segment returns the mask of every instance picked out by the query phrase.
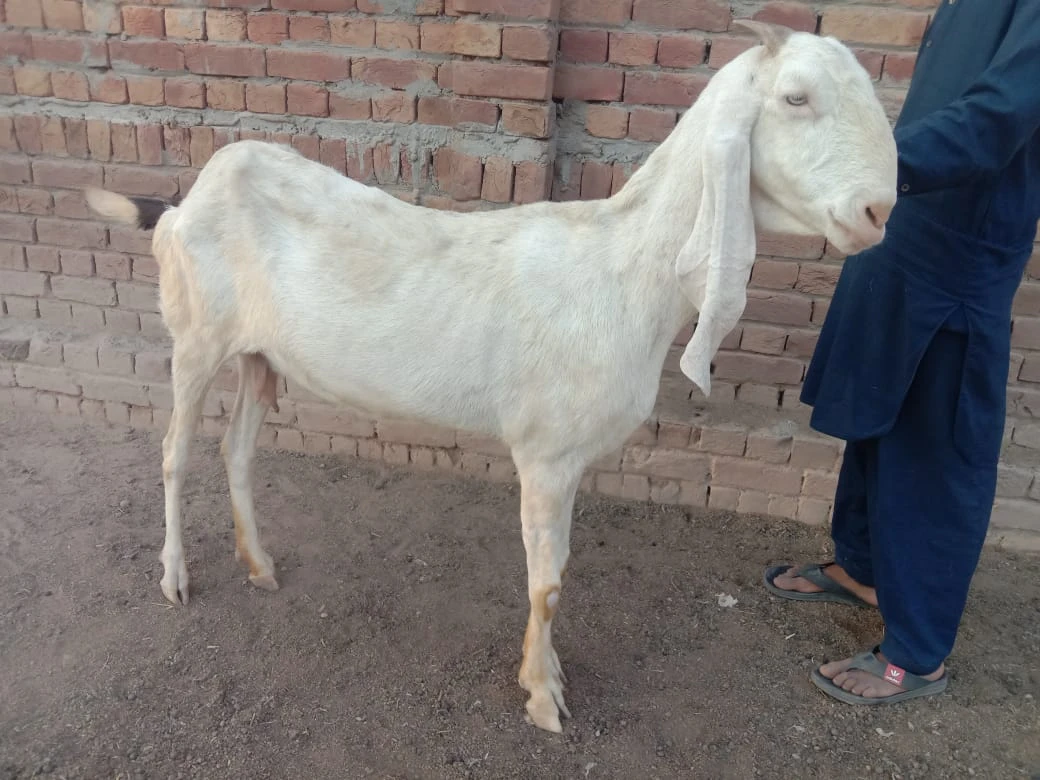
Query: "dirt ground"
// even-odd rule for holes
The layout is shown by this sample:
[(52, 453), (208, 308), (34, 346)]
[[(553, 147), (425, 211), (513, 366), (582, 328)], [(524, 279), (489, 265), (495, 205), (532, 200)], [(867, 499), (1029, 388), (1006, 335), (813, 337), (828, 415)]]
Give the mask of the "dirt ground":
[[(276, 561), (282, 589), (274, 594), (254, 589), (235, 560), (226, 481), (215, 441), (199, 439), (186, 492), (186, 542), (193, 589), (189, 607), (170, 607), (160, 593), (163, 504), (158, 433), (130, 431), (0, 409), (0, 778), (579, 778), (1030, 778), (1040, 772), (1040, 559), (987, 550), (950, 666), (953, 681), (945, 697), (866, 711), (831, 702), (808, 682), (813, 664), (861, 650), (882, 634), (877, 614), (849, 608), (780, 602), (760, 588), (761, 571), (772, 561), (818, 559), (828, 551), (823, 532), (792, 523), (583, 497), (576, 510), (573, 551), (555, 636), (573, 716), (560, 736), (539, 731), (523, 722), (524, 695), (516, 681), (527, 606), (517, 489), (330, 458), (261, 453), (257, 465), (257, 502), (265, 545)], [(736, 597), (736, 606), (720, 607), (718, 593)]]

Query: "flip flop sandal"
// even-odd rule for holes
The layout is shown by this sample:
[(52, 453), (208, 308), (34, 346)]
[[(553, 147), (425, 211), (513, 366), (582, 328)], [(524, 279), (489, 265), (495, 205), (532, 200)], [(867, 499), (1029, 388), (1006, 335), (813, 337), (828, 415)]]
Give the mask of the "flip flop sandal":
[(880, 660), (877, 656), (881, 645), (875, 645), (872, 649), (855, 656), (848, 668), (866, 672), (901, 688), (901, 692), (887, 697), (874, 698), (861, 696), (845, 690), (826, 677), (816, 667), (811, 674), (811, 680), (822, 691), (832, 697), (849, 704), (862, 705), (873, 705), (894, 704), (915, 698), (931, 696), (942, 693), (947, 687), (948, 677), (945, 671), (939, 679), (932, 681)]
[(791, 565), (778, 565), (766, 569), (763, 579), (765, 587), (773, 594), (779, 597), (792, 600), (814, 602), (833, 602), (865, 608), (876, 609), (873, 605), (868, 603), (824, 573), (823, 569), (834, 562), (827, 562), (818, 564), (808, 564), (793, 572), (797, 576), (801, 577), (823, 589), (821, 592), (805, 593), (783, 589), (773, 584), (776, 577), (793, 569)]

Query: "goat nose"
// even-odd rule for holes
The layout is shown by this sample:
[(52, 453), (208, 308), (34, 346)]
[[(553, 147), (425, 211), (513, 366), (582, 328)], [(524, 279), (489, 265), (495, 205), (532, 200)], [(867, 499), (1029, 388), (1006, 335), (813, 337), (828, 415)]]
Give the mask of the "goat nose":
[(885, 225), (891, 213), (894, 203), (887, 199), (877, 199), (868, 203), (865, 207), (865, 213), (867, 218), (875, 228), (880, 229)]

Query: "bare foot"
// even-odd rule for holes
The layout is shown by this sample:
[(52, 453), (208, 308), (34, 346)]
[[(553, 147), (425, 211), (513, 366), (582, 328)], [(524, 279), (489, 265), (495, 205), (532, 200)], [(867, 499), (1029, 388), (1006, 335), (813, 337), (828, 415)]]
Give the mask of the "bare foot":
[[(836, 582), (849, 590), (866, 602), (876, 607), (878, 604), (876, 590), (872, 587), (864, 586), (852, 579), (840, 565), (832, 563), (821, 571)], [(793, 573), (802, 567), (796, 566), (783, 573), (777, 575), (773, 580), (773, 584), (780, 589), (805, 593), (822, 592), (822, 589), (815, 584), (804, 578)]]
[[(851, 693), (868, 698), (885, 698), (903, 692), (903, 688), (892, 682), (859, 669), (855, 669), (846, 671), (854, 659), (850, 658), (825, 664), (820, 667), (820, 674), (833, 681), (835, 685)], [(940, 665), (938, 669), (932, 673), (922, 676), (925, 680), (934, 681), (942, 677), (944, 670), (944, 665)], [(887, 665), (887, 660), (883, 654), (878, 651), (877, 658)]]

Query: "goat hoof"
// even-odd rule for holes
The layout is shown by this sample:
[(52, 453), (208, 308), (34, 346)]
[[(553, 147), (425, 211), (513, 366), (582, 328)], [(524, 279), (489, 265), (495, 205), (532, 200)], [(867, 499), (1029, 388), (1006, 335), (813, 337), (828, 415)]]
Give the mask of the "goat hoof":
[(171, 603), (179, 605), (187, 605), (189, 600), (189, 581), (186, 563), (182, 561), (178, 564), (166, 566), (160, 585), (164, 595)]
[(250, 582), (255, 586), (267, 591), (273, 592), (278, 590), (279, 586), (275, 578), (272, 574), (264, 574), (262, 575), (250, 575), (249, 578)]
[(528, 716), (527, 720), (538, 728), (555, 733), (562, 733), (562, 725), (559, 717), (560, 713), (551, 695), (544, 695), (540, 696), (532, 695), (526, 704), (526, 708)]

